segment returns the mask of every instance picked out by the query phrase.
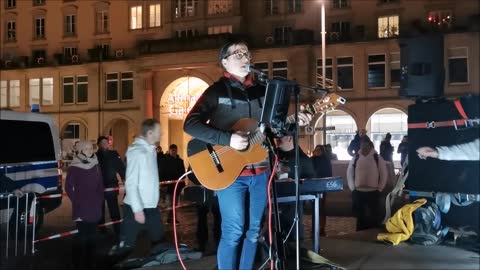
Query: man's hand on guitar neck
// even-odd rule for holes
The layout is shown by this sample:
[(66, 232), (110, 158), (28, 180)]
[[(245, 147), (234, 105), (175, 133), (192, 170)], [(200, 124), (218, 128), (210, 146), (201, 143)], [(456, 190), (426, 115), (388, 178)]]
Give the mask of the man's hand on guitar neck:
[(243, 150), (247, 148), (248, 146), (248, 134), (244, 132), (239, 131), (234, 133), (233, 133), (230, 140), (230, 147), (231, 147), (237, 150)]

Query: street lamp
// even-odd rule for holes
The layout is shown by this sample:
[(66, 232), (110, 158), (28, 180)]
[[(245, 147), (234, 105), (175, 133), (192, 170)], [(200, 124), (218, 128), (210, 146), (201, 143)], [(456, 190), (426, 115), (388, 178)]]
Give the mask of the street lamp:
[(320, 0), (321, 8), (321, 38), (322, 44), (321, 42), (322, 54), (322, 87), (326, 89), (326, 54), (325, 50), (326, 44), (326, 40), (325, 35), (326, 37), (325, 24), (325, 2), (324, 0)]
[[(325, 19), (325, 0), (318, 0), (321, 5), (321, 41), (322, 57), (321, 55), (322, 61), (322, 88), (327, 88), (326, 83), (326, 40)], [(326, 144), (326, 131), (324, 128), (323, 133), (322, 140), (322, 144)], [(325, 113), (323, 120), (323, 127), (326, 127), (326, 115)]]

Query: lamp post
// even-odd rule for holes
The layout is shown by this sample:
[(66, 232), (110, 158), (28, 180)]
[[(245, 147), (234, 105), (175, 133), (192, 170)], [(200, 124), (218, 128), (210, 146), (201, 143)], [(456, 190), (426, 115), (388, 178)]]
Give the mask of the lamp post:
[[(321, 35), (322, 63), (322, 87), (326, 89), (326, 40), (325, 19), (325, 2), (324, 0), (320, 0), (321, 8)], [(326, 144), (326, 131), (324, 128), (322, 136), (322, 144)], [(323, 118), (323, 126), (326, 127), (326, 113)]]

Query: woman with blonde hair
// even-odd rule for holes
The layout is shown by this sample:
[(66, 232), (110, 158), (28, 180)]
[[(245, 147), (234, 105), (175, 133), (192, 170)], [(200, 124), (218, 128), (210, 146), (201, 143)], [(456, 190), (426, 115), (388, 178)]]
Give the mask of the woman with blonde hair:
[(104, 198), (102, 177), (97, 158), (94, 153), (92, 143), (87, 141), (80, 141), (77, 145), (77, 154), (73, 159), (71, 164), (67, 171), (66, 184), (66, 192), (72, 203), (72, 218), (76, 223), (78, 231), (74, 245), (73, 252), (73, 260), (74, 268), (79, 269), (91, 269), (93, 265), (95, 241), (98, 221), (101, 219), (101, 208)]

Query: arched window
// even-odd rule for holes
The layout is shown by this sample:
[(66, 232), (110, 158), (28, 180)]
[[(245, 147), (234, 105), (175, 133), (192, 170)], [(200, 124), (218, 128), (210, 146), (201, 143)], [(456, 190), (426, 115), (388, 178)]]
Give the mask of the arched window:
[(388, 132), (392, 134), (391, 143), (394, 147), (394, 151), (393, 158), (394, 161), (400, 161), (400, 154), (397, 154), (398, 145), (399, 145), (404, 135), (407, 135), (407, 114), (397, 109), (393, 108), (385, 108), (377, 111), (371, 116), (367, 123), (367, 134), (374, 143), (375, 147), (379, 153), (379, 147), (381, 142), (385, 136)]
[[(356, 123), (352, 116), (345, 112), (341, 110), (334, 110), (327, 113), (324, 120), (323, 118), (318, 120), (317, 123), (316, 128), (322, 127), (325, 120), (326, 128), (334, 127), (334, 130), (326, 130), (326, 143), (331, 144), (332, 148), (334, 154), (336, 154), (339, 160), (350, 160), (351, 158), (347, 151), (348, 146), (350, 142), (353, 138), (357, 129)], [(322, 143), (323, 132), (316, 131), (314, 139), (315, 145)]]

